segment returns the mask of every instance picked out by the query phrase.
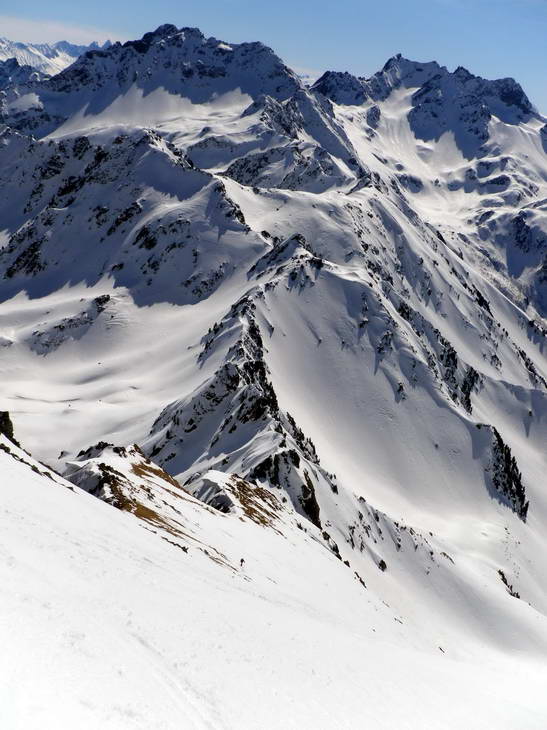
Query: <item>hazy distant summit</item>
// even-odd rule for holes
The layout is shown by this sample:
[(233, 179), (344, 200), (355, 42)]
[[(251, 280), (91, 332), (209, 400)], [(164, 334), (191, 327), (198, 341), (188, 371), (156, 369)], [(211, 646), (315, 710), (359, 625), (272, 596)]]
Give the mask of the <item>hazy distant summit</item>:
[(82, 53), (93, 49), (106, 48), (110, 45), (110, 41), (106, 41), (102, 46), (95, 42), (88, 45), (76, 45), (63, 40), (52, 44), (44, 43), (29, 43), (12, 41), (6, 38), (0, 37), (0, 61), (15, 58), (21, 66), (29, 66), (47, 75), (53, 75), (58, 73), (75, 61)]

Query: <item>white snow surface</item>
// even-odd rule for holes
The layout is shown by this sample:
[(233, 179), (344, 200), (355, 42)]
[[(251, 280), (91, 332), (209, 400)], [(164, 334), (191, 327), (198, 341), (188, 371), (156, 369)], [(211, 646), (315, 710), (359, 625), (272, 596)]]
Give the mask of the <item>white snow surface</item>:
[(70, 44), (65, 41), (49, 44), (26, 43), (19, 41), (13, 41), (0, 36), (0, 62), (14, 57), (22, 65), (30, 66), (47, 75), (55, 75), (73, 63), (80, 55), (88, 50), (100, 47), (95, 43), (85, 46)]
[[(206, 547), (223, 550), (235, 566), (217, 563), (191, 544), (187, 554), (147, 529), (132, 515), (116, 510), (61, 480), (44, 477), (0, 450), (2, 474), (1, 550), (2, 659), (0, 666), (3, 728), (115, 728), (276, 728), (331, 727), (424, 728), (543, 728), (547, 705), (543, 691), (547, 674), (539, 645), (504, 653), (482, 641), (453, 644), (429, 628), (429, 642), (418, 642), (413, 628), (399, 621), (392, 608), (364, 589), (338, 560), (304, 532), (283, 525), (279, 533), (206, 508), (198, 502), (182, 502), (185, 518)], [(519, 611), (531, 630), (539, 624), (526, 604)], [(20, 452), (2, 437), (2, 443), (19, 456)]]
[(273, 728), (544, 729), (546, 724), (547, 636), (547, 359), (547, 125), (512, 79), (486, 81), (466, 72), (395, 57), (370, 79), (327, 73), (309, 89), (263, 44), (226, 44), (192, 29), (163, 26), (140, 41), (92, 52), (52, 79), (10, 87), (0, 104), (0, 409), (9, 411), (24, 449), (65, 476), (58, 477), (0, 435), (0, 510), (1, 704), (2, 728)]

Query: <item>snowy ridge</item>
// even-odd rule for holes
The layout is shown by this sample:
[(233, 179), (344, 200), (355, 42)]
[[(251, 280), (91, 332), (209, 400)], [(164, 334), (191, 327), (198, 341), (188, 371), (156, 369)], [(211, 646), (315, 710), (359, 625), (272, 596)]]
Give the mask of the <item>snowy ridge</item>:
[(118, 42), (106, 48), (88, 51), (71, 66), (32, 90), (37, 99), (22, 112), (19, 97), (25, 97), (25, 89), (14, 90), (7, 100), (6, 121), (20, 129), (43, 135), (59, 127), (59, 121), (66, 121), (74, 115), (108, 117), (111, 123), (113, 112), (120, 120), (147, 108), (145, 101), (148, 95), (156, 96), (150, 112), (156, 113), (169, 96), (173, 109), (166, 108), (167, 115), (171, 117), (177, 106), (176, 97), (180, 95), (197, 105), (221, 99), (226, 95), (244, 99), (263, 93), (284, 100), (302, 86), (298, 77), (268, 48), (260, 43), (248, 43), (228, 45), (213, 38), (206, 39), (198, 29), (184, 28), (179, 31), (174, 25), (163, 25), (138, 41)]
[[(35, 44), (12, 41), (6, 38), (0, 38), (0, 61), (5, 61), (9, 59), (15, 59), (22, 66), (29, 66), (35, 69), (43, 75), (48, 76), (55, 75), (71, 64), (82, 54), (89, 50), (101, 48), (97, 43), (93, 43), (89, 45), (77, 45), (62, 41), (51, 44)], [(106, 41), (102, 48), (109, 48), (110, 42)]]
[[(228, 44), (191, 29), (166, 25), (136, 41), (87, 52), (58, 76), (10, 81), (0, 101), (0, 187), (10, 193), (0, 197), (0, 396), (25, 447), (55, 470), (22, 462), (8, 443), (0, 456), (22, 492), (9, 491), (16, 515), (41, 508), (34, 491), (56, 480), (68, 488), (48, 496), (47, 519), (57, 525), (51, 548), (70, 566), (70, 550), (62, 535), (89, 519), (100, 548), (82, 539), (79, 550), (87, 564), (96, 564), (96, 550), (107, 550), (109, 566), (87, 594), (95, 604), (117, 574), (144, 570), (134, 589), (121, 582), (134, 601), (147, 581), (156, 586), (169, 616), (183, 615), (189, 632), (175, 629), (172, 644), (146, 599), (139, 610), (138, 641), (165, 679), (150, 699), (136, 701), (130, 680), (118, 679), (126, 714), (118, 715), (110, 696), (89, 711), (67, 710), (71, 722), (131, 728), (130, 705), (145, 725), (168, 693), (159, 727), (175, 728), (179, 710), (190, 727), (252, 727), (258, 711), (264, 727), (326, 727), (343, 705), (345, 727), (437, 727), (441, 706), (447, 729), (470, 725), (463, 706), (473, 706), (473, 728), (543, 728), (547, 606), (545, 455), (547, 439), (547, 153), (544, 120), (514, 80), (486, 81), (467, 72), (395, 57), (369, 80), (330, 71), (309, 88), (261, 43)], [(255, 705), (220, 669), (205, 677), (209, 662), (200, 650), (185, 664), (182, 655), (186, 641), (205, 644), (221, 664), (263, 645), (240, 676), (266, 674)], [(273, 645), (290, 654), (283, 636), (294, 628), (303, 660), (281, 681)], [(297, 687), (330, 688), (322, 705), (312, 710)], [(205, 638), (227, 600), (218, 648)], [(277, 685), (289, 698), (280, 715), (272, 710)], [(108, 621), (117, 611), (132, 612), (119, 588)], [(73, 648), (60, 650), (69, 667), (74, 660)], [(122, 654), (133, 640), (123, 627)], [(379, 705), (387, 687), (393, 703)]]

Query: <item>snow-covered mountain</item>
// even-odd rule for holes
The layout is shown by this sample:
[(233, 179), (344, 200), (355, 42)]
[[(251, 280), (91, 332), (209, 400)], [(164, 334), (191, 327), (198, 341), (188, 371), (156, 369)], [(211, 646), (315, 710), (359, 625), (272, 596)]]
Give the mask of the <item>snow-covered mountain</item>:
[(11, 58), (4, 61), (0, 61), (0, 93), (6, 89), (21, 85), (19, 84), (30, 85), (44, 80), (48, 76), (28, 65), (20, 65), (16, 58)]
[[(15, 445), (9, 417), (0, 420), (5, 439), (0, 450), (9, 496), (0, 542), (8, 559), (0, 586), (18, 587), (9, 609), (30, 629), (9, 636), (10, 656), (23, 656), (46, 617), (52, 627), (41, 661), (53, 650), (59, 661), (47, 679), (21, 664), (10, 687), (38, 686), (38, 700), (21, 717), (52, 728), (58, 717), (46, 698), (55, 683), (77, 676), (63, 721), (83, 727), (179, 727), (181, 713), (189, 727), (273, 727), (544, 728), (547, 640), (546, 494), (547, 394), (547, 124), (513, 79), (486, 81), (466, 71), (394, 57), (369, 80), (328, 71), (310, 88), (261, 43), (230, 44), (166, 24), (137, 41), (89, 51), (53, 78), (11, 76), (0, 98), (0, 397), (23, 446), (48, 468)], [(48, 555), (48, 580), (37, 582), (31, 565)], [(21, 713), (26, 695), (14, 693), (7, 717)], [(69, 579), (85, 565), (91, 577), (85, 587)], [(88, 608), (64, 629), (63, 621), (82, 604)], [(48, 613), (55, 596), (64, 601), (64, 612)], [(98, 693), (84, 677), (102, 677)], [(106, 662), (113, 641), (118, 659)]]
[(0, 62), (15, 58), (21, 66), (29, 66), (48, 76), (55, 75), (70, 65), (81, 55), (89, 50), (109, 47), (109, 40), (101, 46), (95, 42), (88, 45), (76, 45), (65, 41), (61, 41), (51, 44), (41, 44), (18, 42), (13, 41), (0, 36)]

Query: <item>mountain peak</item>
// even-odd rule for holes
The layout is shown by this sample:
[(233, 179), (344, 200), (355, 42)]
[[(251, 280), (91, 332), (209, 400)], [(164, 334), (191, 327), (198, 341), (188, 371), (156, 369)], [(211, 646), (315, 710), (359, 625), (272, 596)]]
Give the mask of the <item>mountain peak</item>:
[(311, 87), (313, 91), (318, 92), (335, 102), (339, 104), (361, 104), (367, 97), (367, 91), (363, 80), (347, 72), (326, 71)]
[[(122, 46), (126, 48), (131, 47), (144, 54), (149, 49), (152, 44), (175, 35), (179, 34), (179, 31), (175, 25), (171, 24), (163, 24), (154, 31), (145, 33), (141, 39), (127, 41)], [(192, 31), (191, 35), (195, 35), (199, 40), (203, 39), (203, 34), (197, 29), (182, 29), (180, 32), (182, 34), (186, 31)]]
[[(176, 26), (173, 24), (166, 23), (159, 26), (156, 30), (149, 34), (144, 35), (151, 35), (157, 37), (166, 37), (175, 34), (179, 32)], [(183, 28), (182, 32), (190, 30), (194, 32), (198, 35), (202, 37), (204, 35), (196, 28)]]
[(347, 73), (328, 71), (312, 86), (312, 90), (321, 94), (338, 104), (359, 106), (368, 101), (378, 102), (386, 100), (395, 89), (406, 88), (411, 92), (410, 102), (412, 107), (407, 117), (416, 137), (425, 141), (438, 140), (445, 131), (452, 131), (459, 149), (469, 158), (479, 154), (490, 137), (489, 122), (493, 116), (507, 124), (518, 124), (536, 115), (534, 108), (520, 85), (512, 78), (488, 80), (475, 75), (462, 66), (458, 66), (453, 72), (433, 61), (424, 63), (407, 59), (399, 53), (389, 59), (380, 71), (369, 78), (360, 78)]
[[(447, 84), (452, 87), (450, 91), (451, 95), (470, 94), (478, 98), (483, 97), (497, 97), (504, 105), (516, 107), (524, 114), (530, 114), (534, 111), (532, 105), (520, 85), (512, 78), (505, 78), (490, 80), (474, 74), (464, 67), (460, 65), (452, 72), (435, 61), (423, 63), (404, 58), (400, 53), (388, 60), (380, 73), (387, 80), (393, 88), (399, 85), (409, 87), (426, 85), (437, 88), (443, 87), (448, 91)], [(376, 74), (367, 81), (377, 78), (380, 74)]]
[[(33, 86), (33, 103), (22, 111), (17, 101), (18, 94), (12, 95), (16, 117), (10, 121), (21, 129), (32, 129), (38, 136), (49, 133), (58, 127), (81, 106), (83, 94), (89, 103), (86, 118), (100, 114), (114, 104), (124, 104), (121, 100), (126, 94), (147, 96), (155, 91), (165, 102), (165, 106), (172, 108), (181, 98), (197, 104), (207, 103), (228, 93), (248, 107), (249, 97), (253, 100), (264, 94), (283, 102), (303, 88), (302, 82), (271, 49), (259, 42), (235, 44), (227, 44), (212, 37), (207, 39), (199, 29), (186, 27), (178, 29), (174, 25), (164, 24), (140, 39), (86, 50), (71, 66), (44, 83), (40, 88)], [(161, 110), (162, 104), (155, 106)]]
[[(86, 46), (73, 44), (65, 40), (54, 43), (26, 43), (18, 41), (13, 41), (1, 36), (0, 41), (0, 62), (10, 58), (16, 58), (22, 66), (30, 66), (47, 75), (55, 75), (71, 64), (82, 54), (88, 50), (101, 48), (96, 42)], [(107, 41), (102, 47), (106, 47), (111, 42)]]

